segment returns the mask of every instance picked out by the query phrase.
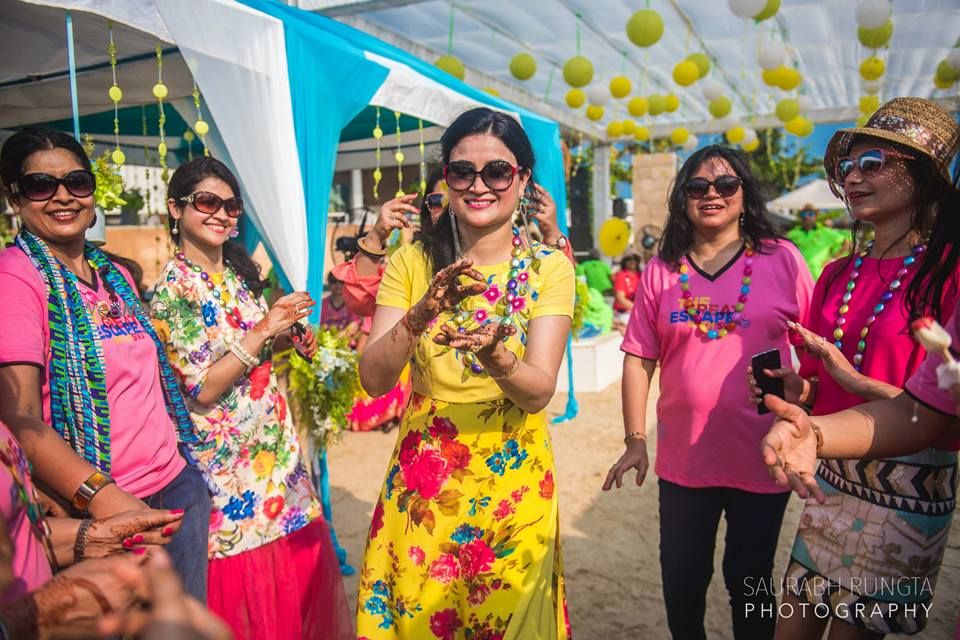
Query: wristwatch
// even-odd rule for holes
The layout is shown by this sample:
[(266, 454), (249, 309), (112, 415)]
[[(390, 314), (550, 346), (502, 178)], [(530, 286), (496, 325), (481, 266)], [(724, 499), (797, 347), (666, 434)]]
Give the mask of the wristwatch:
[(86, 513), (90, 503), (95, 495), (106, 486), (115, 482), (110, 476), (99, 471), (95, 471), (78, 488), (71, 501), (72, 504), (79, 512)]

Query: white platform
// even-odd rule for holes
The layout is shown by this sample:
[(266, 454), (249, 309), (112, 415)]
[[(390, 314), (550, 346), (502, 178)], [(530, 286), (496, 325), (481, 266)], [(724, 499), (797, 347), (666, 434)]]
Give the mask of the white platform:
[[(572, 345), (574, 372), (574, 389), (578, 393), (598, 392), (619, 381), (622, 373), (623, 353), (619, 350), (623, 338), (617, 331), (605, 335), (584, 340), (575, 340)], [(557, 392), (566, 392), (568, 388), (567, 359), (565, 354), (558, 376)]]

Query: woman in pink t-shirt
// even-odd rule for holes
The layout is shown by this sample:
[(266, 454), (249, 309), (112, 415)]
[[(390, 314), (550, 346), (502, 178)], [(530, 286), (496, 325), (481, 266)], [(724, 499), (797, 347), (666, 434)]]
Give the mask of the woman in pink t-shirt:
[(18, 437), (39, 481), (78, 513), (98, 518), (149, 507), (186, 510), (182, 524), (168, 548), (188, 591), (202, 601), (205, 597), (206, 523), (210, 506), (206, 482), (194, 466), (186, 464), (177, 443), (197, 440), (192, 422), (165, 353), (127, 273), (84, 237), (95, 218), (94, 201), (95, 178), (83, 147), (69, 135), (46, 129), (26, 128), (9, 137), (0, 152), (0, 181), (22, 225), (13, 247), (0, 251), (0, 346), (0, 416)]
[(669, 629), (675, 638), (704, 638), (705, 595), (712, 576), (716, 531), (722, 513), (728, 522), (723, 567), (736, 637), (773, 637), (775, 592), (771, 577), (779, 530), (789, 494), (772, 481), (755, 453), (773, 418), (759, 415), (755, 407), (737, 390), (751, 355), (776, 348), (785, 362), (790, 356), (786, 322), (805, 320), (813, 280), (802, 257), (793, 245), (779, 238), (767, 220), (762, 196), (742, 154), (725, 147), (711, 146), (694, 153), (681, 167), (669, 198), (669, 214), (658, 257), (651, 260), (643, 271), (622, 348), (625, 355), (622, 388), (626, 451), (608, 472), (603, 488), (620, 487), (624, 473), (634, 467), (640, 485), (648, 469), (645, 417), (648, 393), (655, 368), (660, 365), (660, 396), (657, 408), (657, 472), (660, 492), (660, 561)]

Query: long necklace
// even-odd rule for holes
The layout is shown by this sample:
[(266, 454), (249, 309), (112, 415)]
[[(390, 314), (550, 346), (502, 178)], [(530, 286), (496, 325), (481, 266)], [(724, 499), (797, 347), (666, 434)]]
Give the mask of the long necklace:
[[(927, 248), (922, 244), (917, 244), (911, 250), (910, 255), (906, 256), (900, 269), (896, 272), (895, 279), (890, 282), (887, 290), (880, 297), (860, 332), (860, 338), (857, 344), (857, 352), (853, 358), (854, 367), (858, 372), (862, 370), (862, 365), (867, 344), (867, 338), (872, 326), (902, 285), (903, 278), (908, 274), (910, 268)], [(864, 258), (869, 255), (874, 245), (874, 240), (867, 242), (866, 248), (854, 259), (854, 267), (846, 286), (846, 290), (838, 307), (833, 335), (835, 347), (842, 350), (845, 332), (844, 328), (847, 322), (846, 315), (849, 311), (849, 307)]]
[(111, 286), (107, 283), (103, 270), (98, 270), (95, 264), (92, 260), (87, 260), (95, 275), (99, 275), (101, 283), (108, 294), (110, 302), (108, 306), (108, 316), (116, 320), (122, 316), (122, 304), (117, 294)]
[(743, 312), (751, 289), (753, 257), (756, 253), (752, 247), (746, 247), (744, 266), (741, 282), (740, 294), (734, 308), (734, 312), (726, 323), (716, 322), (714, 328), (704, 321), (702, 313), (697, 308), (694, 295), (690, 290), (690, 270), (688, 258), (684, 256), (680, 259), (679, 271), (680, 275), (679, 279), (682, 292), (682, 302), (684, 309), (696, 326), (698, 335), (704, 335), (711, 340), (718, 340), (723, 338), (738, 327), (743, 317)]
[(224, 272), (224, 276), (219, 283), (215, 283), (213, 277), (183, 254), (183, 252), (179, 252), (174, 256), (194, 272), (199, 274), (206, 287), (223, 309), (228, 319), (243, 331), (249, 330), (254, 323), (243, 320), (238, 306), (230, 307), (229, 302), (231, 295), (226, 285), (226, 275), (230, 274), (238, 283), (239, 287), (237, 298), (246, 298), (251, 294), (242, 279), (237, 278), (228, 265)]

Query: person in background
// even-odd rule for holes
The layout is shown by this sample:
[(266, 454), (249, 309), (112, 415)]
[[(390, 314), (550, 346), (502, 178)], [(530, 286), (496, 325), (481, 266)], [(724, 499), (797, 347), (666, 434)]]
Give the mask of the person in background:
[(613, 278), (614, 304), (614, 325), (622, 334), (625, 330), (633, 308), (642, 269), (639, 256), (634, 253), (628, 253), (621, 258), (619, 269)]
[(798, 247), (808, 266), (814, 279), (818, 279), (826, 264), (843, 253), (844, 249), (850, 246), (849, 236), (842, 231), (829, 227), (818, 221), (818, 212), (813, 205), (807, 204), (798, 214), (800, 224), (795, 226), (787, 232), (786, 237)]
[(768, 221), (759, 185), (742, 153), (715, 145), (694, 152), (682, 166), (668, 199), (669, 214), (658, 255), (645, 267), (623, 344), (624, 358), (622, 385), (625, 451), (609, 470), (602, 489), (621, 488), (624, 474), (635, 468), (637, 485), (641, 485), (648, 470), (646, 413), (649, 390), (656, 367), (660, 366), (660, 394), (657, 406), (657, 444), (656, 473), (659, 478), (660, 563), (669, 630), (675, 639), (705, 639), (706, 594), (713, 572), (716, 535), (721, 515), (727, 521), (722, 573), (729, 597), (735, 638), (773, 638), (775, 617), (749, 614), (750, 608), (776, 610), (774, 591), (748, 585), (770, 585), (779, 533), (789, 494), (772, 481), (759, 461), (749, 462), (772, 421), (735, 390), (752, 355), (776, 348), (785, 362), (791, 357), (786, 321), (805, 321), (814, 281), (795, 246), (779, 237)]
[(612, 271), (609, 265), (605, 261), (601, 260), (600, 255), (597, 249), (591, 249), (588, 257), (577, 265), (575, 271), (576, 275), (585, 277), (587, 286), (603, 295), (608, 294), (613, 288)]
[(320, 319), (321, 325), (339, 330), (351, 339), (352, 346), (357, 347), (356, 337), (360, 332), (363, 319), (349, 308), (344, 299), (343, 294), (344, 289), (343, 284), (331, 271), (327, 277), (329, 293), (323, 300), (321, 306)]
[(272, 349), (291, 343), (307, 359), (316, 354), (318, 344), (309, 328), (299, 337), (291, 333), (298, 322), (307, 318), (315, 304), (305, 291), (282, 296), (269, 309), (263, 299), (260, 270), (241, 245), (230, 240), (244, 210), (238, 180), (220, 160), (202, 156), (178, 167), (169, 181), (167, 197), (171, 236), (178, 253), (164, 267), (152, 301), (154, 317), (161, 328), (201, 440), (194, 453), (216, 489), (208, 521), (209, 607), (226, 621), (238, 637), (264, 639), (310, 638), (340, 640), (353, 637), (351, 619), (328, 527), (301, 454), (301, 448), (284, 392), (279, 387), (271, 362)]

